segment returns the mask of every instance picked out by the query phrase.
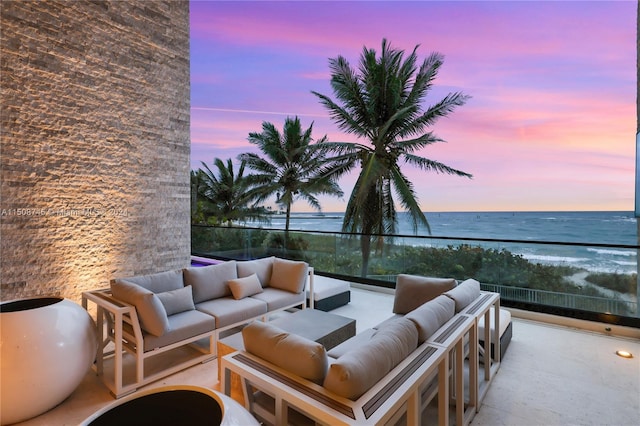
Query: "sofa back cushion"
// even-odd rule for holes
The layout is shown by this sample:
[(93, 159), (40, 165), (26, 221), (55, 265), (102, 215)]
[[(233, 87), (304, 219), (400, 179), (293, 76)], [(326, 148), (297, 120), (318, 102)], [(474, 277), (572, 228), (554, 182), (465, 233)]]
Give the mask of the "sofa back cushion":
[(410, 312), (405, 317), (413, 322), (416, 326), (418, 330), (418, 343), (420, 344), (427, 340), (430, 336), (454, 316), (455, 312), (455, 302), (445, 295), (441, 295), (424, 304)]
[(238, 278), (227, 281), (227, 284), (232, 294), (234, 299), (242, 299), (246, 297), (251, 296), (263, 292), (263, 288), (255, 273), (251, 275), (243, 278)]
[(237, 278), (236, 261), (229, 261), (218, 264), (202, 267), (192, 267), (184, 269), (184, 283), (191, 286), (193, 291), (193, 299), (196, 304), (209, 300), (215, 299), (231, 295), (231, 292), (227, 284), (228, 280)]
[(400, 318), (387, 324), (372, 335), (370, 339), (359, 346), (341, 356), (329, 366), (328, 372), (323, 384), (326, 389), (340, 396), (354, 400), (361, 396), (394, 368), (412, 352), (417, 348), (418, 332), (413, 322), (405, 318)]
[(435, 278), (404, 274), (398, 274), (396, 282), (396, 287), (394, 300), (393, 313), (400, 314), (406, 314), (423, 304), (437, 297), (447, 291), (456, 287), (456, 280), (451, 278)]
[(246, 351), (305, 379), (321, 384), (326, 374), (328, 361), (325, 348), (320, 344), (300, 336), (288, 333), (272, 325), (258, 321), (254, 321), (241, 330)]
[(167, 316), (195, 309), (192, 292), (192, 286), (187, 286), (182, 288), (156, 294), (165, 309)]
[(285, 259), (274, 258), (273, 263), (272, 272), (269, 283), (270, 287), (276, 288), (298, 294), (304, 290), (308, 274), (308, 263), (301, 261), (293, 261)]
[(173, 270), (159, 273), (125, 278), (129, 283), (134, 283), (155, 293), (170, 291), (184, 287), (183, 274), (182, 270)]
[(473, 279), (467, 279), (455, 288), (444, 293), (446, 296), (451, 298), (455, 303), (455, 312), (459, 313), (474, 300), (480, 296), (480, 283)]
[(273, 257), (268, 257), (266, 258), (257, 259), (249, 261), (241, 261), (237, 262), (237, 277), (240, 278), (246, 277), (255, 273), (263, 287), (267, 287), (271, 279), (273, 262), (275, 258)]
[(157, 336), (161, 336), (170, 329), (166, 311), (157, 295), (148, 289), (126, 280), (119, 279), (111, 282), (111, 291), (114, 298), (135, 306), (142, 330)]

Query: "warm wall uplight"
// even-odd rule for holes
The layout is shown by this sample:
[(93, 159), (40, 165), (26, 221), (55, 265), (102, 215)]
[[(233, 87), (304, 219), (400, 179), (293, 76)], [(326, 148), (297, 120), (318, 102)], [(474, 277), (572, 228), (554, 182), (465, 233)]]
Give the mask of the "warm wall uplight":
[(615, 352), (617, 353), (616, 354), (621, 357), (631, 359), (629, 358), (633, 358), (632, 352), (631, 354), (630, 352), (623, 350), (619, 350)]

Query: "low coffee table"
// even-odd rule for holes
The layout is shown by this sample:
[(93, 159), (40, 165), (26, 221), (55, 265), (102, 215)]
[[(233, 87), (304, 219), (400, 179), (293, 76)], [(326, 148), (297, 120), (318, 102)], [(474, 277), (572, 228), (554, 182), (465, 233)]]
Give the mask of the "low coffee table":
[[(268, 322), (273, 325), (287, 332), (301, 336), (319, 343), (329, 350), (354, 336), (356, 332), (356, 320), (314, 309), (303, 309)], [(244, 350), (242, 333), (239, 332), (218, 340), (217, 345), (217, 353), (219, 358), (239, 350)], [(244, 399), (239, 377), (232, 373), (231, 380), (231, 397), (244, 404)], [(222, 381), (220, 362), (218, 362), (218, 379)]]

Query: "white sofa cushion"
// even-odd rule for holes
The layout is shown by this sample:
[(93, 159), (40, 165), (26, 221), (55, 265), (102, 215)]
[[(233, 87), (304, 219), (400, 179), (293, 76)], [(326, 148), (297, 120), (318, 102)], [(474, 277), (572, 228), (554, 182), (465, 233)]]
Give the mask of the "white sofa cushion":
[(184, 284), (192, 286), (194, 303), (200, 303), (209, 300), (232, 295), (226, 281), (237, 278), (236, 261), (229, 261), (214, 265), (202, 267), (191, 267), (184, 270)]
[(288, 333), (275, 326), (255, 320), (242, 330), (243, 341), (246, 351), (288, 371), (294, 374), (319, 384), (324, 380), (326, 374), (328, 362), (325, 348), (320, 344), (300, 336)]
[(138, 317), (139, 317), (140, 325), (143, 330), (156, 336), (161, 336), (168, 331), (170, 327), (165, 309), (156, 294), (149, 290), (141, 286), (126, 280), (119, 279), (112, 282), (111, 287), (112, 295), (117, 299), (135, 306)]
[(455, 302), (445, 295), (441, 295), (408, 313), (405, 317), (412, 321), (416, 326), (418, 330), (418, 342), (420, 344), (427, 340), (431, 335), (454, 316), (455, 312)]
[(234, 299), (240, 299), (260, 293), (263, 291), (261, 284), (256, 274), (255, 273), (246, 277), (233, 279), (226, 282), (232, 294)]
[(455, 302), (455, 312), (458, 313), (480, 296), (480, 283), (473, 279), (468, 279), (463, 282), (453, 289), (448, 291), (444, 294)]
[(183, 288), (160, 293), (156, 293), (165, 310), (167, 316), (195, 309), (192, 293), (192, 286), (187, 286)]
[[(344, 281), (323, 276), (316, 275), (314, 278), (314, 293), (313, 297), (315, 301), (317, 301), (342, 293), (351, 291), (349, 282)], [(309, 280), (306, 280), (306, 297), (309, 297), (310, 290), (309, 285)]]
[[(506, 309), (501, 308), (499, 311), (499, 336), (502, 337), (509, 325), (511, 321), (511, 313)], [(484, 340), (484, 327), (485, 319), (484, 315), (478, 320), (478, 332), (479, 340)], [(495, 326), (495, 309), (490, 309), (490, 329), (493, 333)]]
[(209, 300), (196, 305), (196, 309), (215, 318), (215, 324), (216, 328), (223, 328), (234, 324), (236, 325), (258, 317), (264, 315), (268, 312), (267, 305), (264, 301), (259, 300), (252, 297), (247, 297), (243, 299), (235, 299), (230, 296)]
[(196, 310), (190, 310), (172, 315), (168, 317), (170, 330), (161, 336), (156, 336), (149, 334), (145, 335), (144, 342), (144, 351), (146, 352), (173, 344), (200, 334), (209, 333), (215, 329), (216, 321), (214, 317)]
[(425, 303), (437, 297), (447, 291), (455, 288), (456, 284), (455, 279), (435, 278), (404, 274), (398, 274), (396, 281), (396, 287), (394, 300), (393, 313), (400, 314), (406, 314)]
[(265, 258), (257, 259), (249, 261), (241, 261), (237, 262), (237, 277), (240, 278), (246, 277), (255, 273), (257, 275), (260, 282), (263, 287), (268, 286), (271, 278), (273, 262), (276, 257), (269, 257)]
[(340, 396), (354, 400), (361, 396), (388, 373), (417, 348), (418, 332), (413, 322), (405, 318), (401, 318), (395, 321), (391, 322), (375, 332), (367, 342), (341, 356), (331, 364), (323, 384), (326, 389)]
[[(183, 274), (183, 270), (173, 270), (154, 274), (143, 275), (125, 278), (124, 279), (129, 282), (140, 286), (155, 293), (170, 291), (184, 287)], [(119, 279), (114, 280), (119, 282)]]
[(275, 258), (273, 261), (272, 272), (269, 283), (269, 286), (294, 293), (300, 293), (304, 290), (308, 274), (308, 263), (301, 261), (294, 261), (285, 259)]

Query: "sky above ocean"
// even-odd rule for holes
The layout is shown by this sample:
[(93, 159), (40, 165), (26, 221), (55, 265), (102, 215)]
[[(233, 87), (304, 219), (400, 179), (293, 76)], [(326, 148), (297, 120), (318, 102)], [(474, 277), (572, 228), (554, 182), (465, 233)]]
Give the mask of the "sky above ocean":
[[(328, 59), (342, 54), (356, 67), (363, 47), (379, 49), (383, 37), (394, 47), (409, 51), (420, 44), (417, 52), (421, 61), (434, 51), (446, 56), (425, 107), (442, 99), (447, 93), (460, 91), (472, 97), (467, 103), (436, 123), (432, 130), (447, 142), (426, 147), (420, 154), (474, 175), (473, 179), (427, 173), (408, 166), (402, 168), (413, 182), (423, 211), (448, 211), (634, 210), (636, 107), (636, 1), (559, 1), (555, 2), (465, 1), (322, 1), (191, 1), (191, 165), (194, 170), (218, 157), (224, 160), (256, 149), (247, 140), (248, 132), (261, 131), (262, 121), (270, 121), (281, 129), (286, 116), (299, 116), (305, 129), (312, 123), (316, 140), (325, 135), (332, 141), (358, 141), (338, 130), (311, 90), (332, 96)], [(324, 211), (342, 211), (355, 181), (355, 173), (339, 181), (346, 198), (320, 198)], [(312, 211), (302, 200), (293, 205), (294, 211)]]

